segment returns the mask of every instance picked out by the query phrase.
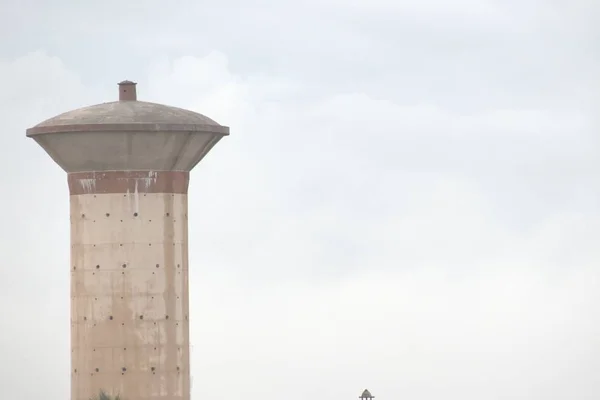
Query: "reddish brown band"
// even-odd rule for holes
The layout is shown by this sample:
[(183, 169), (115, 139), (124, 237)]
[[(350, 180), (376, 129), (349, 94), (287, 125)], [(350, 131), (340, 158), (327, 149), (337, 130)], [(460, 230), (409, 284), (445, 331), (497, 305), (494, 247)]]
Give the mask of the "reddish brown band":
[(177, 171), (107, 171), (105, 172), (87, 172), (69, 173), (68, 178), (69, 190), (71, 195), (95, 194), (136, 193), (164, 193), (187, 194), (189, 181), (189, 172)]

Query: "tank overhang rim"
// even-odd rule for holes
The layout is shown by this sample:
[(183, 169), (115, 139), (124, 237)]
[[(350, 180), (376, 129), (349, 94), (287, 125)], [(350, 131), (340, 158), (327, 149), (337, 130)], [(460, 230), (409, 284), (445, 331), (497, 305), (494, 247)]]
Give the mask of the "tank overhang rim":
[(210, 133), (225, 136), (229, 135), (229, 127), (220, 125), (204, 124), (176, 124), (154, 123), (121, 123), (113, 124), (99, 123), (97, 124), (83, 124), (61, 125), (39, 126), (33, 127), (26, 130), (26, 136), (29, 137), (46, 134), (63, 133), (114, 132), (153, 132), (194, 133)]

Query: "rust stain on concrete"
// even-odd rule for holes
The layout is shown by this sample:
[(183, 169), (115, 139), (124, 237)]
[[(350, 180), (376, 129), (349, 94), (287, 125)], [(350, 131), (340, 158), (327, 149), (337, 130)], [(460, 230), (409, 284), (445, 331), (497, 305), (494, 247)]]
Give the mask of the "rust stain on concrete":
[(181, 171), (109, 171), (105, 172), (88, 172), (68, 173), (68, 180), (69, 190), (71, 195), (120, 193), (125, 194), (170, 193), (183, 194), (187, 194), (189, 183), (189, 172)]

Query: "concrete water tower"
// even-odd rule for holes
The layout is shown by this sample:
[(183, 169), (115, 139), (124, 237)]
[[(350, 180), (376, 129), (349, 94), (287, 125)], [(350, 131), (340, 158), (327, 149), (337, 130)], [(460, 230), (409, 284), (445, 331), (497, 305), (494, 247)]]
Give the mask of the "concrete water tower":
[(27, 136), (33, 138), (68, 175), (70, 198), (71, 250), (71, 400), (88, 400), (102, 391), (129, 400), (190, 400), (188, 266), (188, 192), (189, 173), (221, 138), (229, 134), (229, 129), (200, 114), (182, 109), (137, 100), (135, 82), (125, 81), (119, 84), (119, 101), (96, 105), (64, 113), (27, 130)]

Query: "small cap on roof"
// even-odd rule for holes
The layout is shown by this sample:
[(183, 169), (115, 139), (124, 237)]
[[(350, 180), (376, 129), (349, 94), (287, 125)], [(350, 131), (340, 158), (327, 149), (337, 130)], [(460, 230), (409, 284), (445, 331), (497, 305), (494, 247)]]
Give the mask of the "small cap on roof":
[(119, 101), (137, 101), (136, 87), (137, 83), (127, 80), (118, 83), (119, 87)]

